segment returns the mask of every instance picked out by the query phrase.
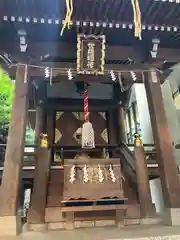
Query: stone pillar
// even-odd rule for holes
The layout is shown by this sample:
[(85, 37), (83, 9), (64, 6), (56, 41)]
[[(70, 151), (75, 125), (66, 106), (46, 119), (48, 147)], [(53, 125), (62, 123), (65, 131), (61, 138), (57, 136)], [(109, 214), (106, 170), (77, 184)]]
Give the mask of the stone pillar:
[[(49, 159), (50, 159), (48, 147), (46, 141), (47, 141), (47, 137), (45, 135), (46, 130), (45, 123), (46, 119), (45, 118), (45, 113), (44, 109), (40, 106), (38, 106), (36, 110), (36, 128), (35, 126), (36, 134), (36, 144), (38, 144), (37, 151), (36, 149), (35, 164), (35, 174), (33, 188), (30, 208), (28, 212), (28, 217), (27, 221), (28, 223), (28, 227), (31, 229), (37, 230), (41, 230), (45, 228), (45, 213), (47, 194), (47, 186), (49, 167)], [(45, 142), (45, 144), (42, 143)]]
[(7, 145), (4, 164), (4, 169), (3, 173), (1, 189), (0, 206), (0, 235), (14, 235), (18, 234), (21, 229), (21, 224), (20, 218), (17, 213), (18, 209), (19, 201), (19, 193), (20, 175), (23, 162), (24, 154), (24, 143), (26, 124), (27, 109), (28, 99), (28, 93), (27, 70), (27, 66), (18, 64), (17, 67), (15, 89), (12, 110), (12, 117), (11, 122), (9, 128), (8, 136)]
[(119, 131), (120, 141), (125, 142), (126, 142), (126, 135), (125, 120), (125, 116), (123, 106), (121, 103), (118, 105), (118, 113)]
[(153, 134), (156, 147), (157, 157), (157, 161), (159, 168), (160, 177), (161, 181), (164, 200), (165, 205), (166, 209), (164, 217), (167, 224), (174, 225), (180, 225), (180, 182), (179, 182), (177, 170), (173, 147), (167, 120), (164, 107), (162, 94), (161, 89), (159, 76), (155, 69), (153, 69), (147, 73), (145, 79), (145, 84), (148, 102), (150, 114), (152, 125)]
[(149, 182), (149, 178), (147, 165), (146, 158), (142, 142), (139, 134), (136, 134), (135, 136), (135, 140), (134, 145), (135, 143), (134, 151), (135, 163), (137, 182), (138, 192), (140, 205), (141, 215), (142, 218), (146, 218), (151, 217), (154, 215), (153, 207), (150, 190)]

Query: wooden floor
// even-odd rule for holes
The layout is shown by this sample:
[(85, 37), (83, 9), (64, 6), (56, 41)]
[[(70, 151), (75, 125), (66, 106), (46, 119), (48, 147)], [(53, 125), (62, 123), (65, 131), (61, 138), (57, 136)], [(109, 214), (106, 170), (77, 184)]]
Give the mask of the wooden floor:
[(124, 239), (128, 240), (133, 239), (145, 240), (152, 239), (159, 239), (157, 240), (163, 239), (167, 239), (165, 240), (172, 239), (170, 240), (180, 239), (180, 228), (178, 227), (155, 226), (140, 226), (136, 227), (128, 227), (120, 229), (114, 228), (100, 228), (86, 229), (66, 231), (52, 231), (41, 233), (31, 232), (23, 233), (21, 236), (17, 237), (12, 237), (6, 238), (4, 237), (0, 238), (0, 240), (59, 240), (63, 239), (70, 240), (116, 240)]

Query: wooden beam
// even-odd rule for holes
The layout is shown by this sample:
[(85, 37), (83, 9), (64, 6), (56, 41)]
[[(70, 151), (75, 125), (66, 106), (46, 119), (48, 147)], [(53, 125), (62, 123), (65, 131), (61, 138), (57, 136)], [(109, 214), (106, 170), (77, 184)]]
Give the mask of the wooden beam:
[[(171, 209), (174, 208), (174, 210), (180, 207), (180, 188), (179, 181), (176, 164), (176, 160), (174, 154), (174, 149), (172, 144), (172, 140), (166, 116), (161, 89), (159, 78), (156, 70), (152, 70), (152, 72), (149, 72), (146, 77), (145, 82), (146, 91), (152, 125), (153, 134), (156, 147), (157, 159), (162, 188), (164, 198), (165, 206), (171, 216)], [(175, 215), (178, 216), (178, 214)]]
[(145, 152), (144, 151), (144, 147), (137, 144), (135, 139), (134, 155), (135, 161), (136, 174), (137, 180), (138, 193), (140, 205), (141, 213), (141, 217), (144, 218), (153, 217), (154, 214), (155, 216), (155, 211), (153, 211), (153, 208), (151, 196), (149, 181), (148, 170)]
[(110, 111), (107, 112), (107, 121), (108, 137), (108, 143), (113, 145), (114, 143), (114, 145), (118, 143), (117, 138), (117, 129), (116, 131), (117, 126), (115, 120), (115, 113), (117, 107), (117, 103), (115, 106), (116, 108), (112, 109), (113, 108), (109, 109), (111, 108), (106, 109)]
[[(28, 42), (28, 46), (27, 51), (24, 55), (25, 56), (31, 57), (36, 59), (40, 61), (40, 58), (46, 55), (53, 58), (66, 59), (76, 59), (76, 54), (77, 48), (76, 44), (72, 44), (61, 42), (60, 43), (56, 42)], [(140, 62), (143, 60), (143, 56), (140, 51), (133, 47), (129, 46), (111, 46), (107, 45), (106, 48), (106, 52), (105, 59), (108, 60), (128, 60), (128, 58), (132, 59), (138, 62)], [(0, 44), (0, 51), (3, 51), (8, 53), (13, 56), (21, 56), (19, 48), (19, 44), (12, 44), (12, 42), (4, 42)]]
[(117, 109), (117, 113), (118, 117), (117, 115), (118, 123), (118, 128), (117, 128), (119, 131), (119, 142), (126, 142), (126, 135), (125, 120), (125, 116), (124, 109), (122, 104), (118, 104)]
[[(57, 43), (59, 42), (28, 42), (28, 45), (27, 52), (23, 55), (29, 58), (34, 58), (40, 61), (40, 58), (47, 55), (48, 56), (53, 58), (66, 59), (76, 59), (76, 48), (77, 50), (76, 44), (71, 44), (63, 42)], [(142, 62), (144, 59), (144, 55), (143, 51), (132, 46), (115, 46), (107, 45), (106, 48), (105, 60), (126, 60), (131, 59), (137, 62)], [(180, 49), (166, 48), (159, 48), (158, 50), (156, 59), (167, 60), (170, 62), (180, 62)], [(3, 51), (8, 53), (13, 56), (21, 56), (19, 48), (19, 44), (14, 44), (11, 42), (2, 42), (0, 46), (0, 51)]]
[(28, 212), (28, 216), (27, 221), (30, 224), (44, 224), (45, 220), (46, 195), (47, 181), (46, 182), (47, 177), (47, 173), (49, 168), (48, 163), (49, 159), (48, 158), (48, 149), (44, 148), (46, 149), (40, 147), (40, 143), (41, 133), (45, 133), (45, 111), (39, 104), (36, 109), (36, 117), (35, 132), (36, 134), (35, 143), (38, 144), (38, 148), (36, 149), (35, 164), (34, 182), (30, 208)]
[[(82, 99), (59, 99), (56, 98), (52, 99), (47, 99), (49, 100), (45, 103), (45, 107), (46, 107), (51, 110), (54, 109), (60, 111), (83, 111), (84, 106), (83, 103)], [(117, 107), (117, 103), (115, 101), (111, 100), (105, 100), (93, 99), (95, 100), (90, 99), (89, 102), (89, 110), (92, 111), (106, 111), (110, 109), (115, 108)]]
[[(120, 204), (122, 205), (115, 204), (117, 205), (113, 205), (97, 206), (82, 206), (84, 207), (80, 206), (67, 207), (63, 207), (59, 208), (60, 212), (78, 212), (91, 211), (89, 212), (94, 211), (105, 211), (121, 209), (124, 210), (122, 209), (126, 209), (130, 206), (127, 204)], [(124, 200), (124, 201), (128, 199), (121, 199), (119, 200)]]
[[(17, 69), (15, 89), (12, 111), (12, 118), (11, 123), (9, 129), (7, 145), (5, 158), (3, 175), (1, 188), (0, 207), (0, 229), (1, 233), (8, 234), (16, 234), (17, 224), (16, 216), (18, 208), (19, 194), (19, 188), (21, 169), (23, 161), (24, 147), (24, 143), (26, 124), (27, 109), (28, 99), (28, 83), (25, 81), (26, 77), (26, 70), (24, 65), (18, 65)], [(3, 223), (3, 216), (14, 217), (11, 223), (10, 219), (7, 222), (4, 218), (5, 223)], [(10, 233), (12, 229), (13, 233)]]
[[(58, 104), (56, 105), (55, 103), (56, 107), (56, 108), (49, 105), (48, 106), (46, 119), (47, 125), (47, 130), (48, 140), (49, 146), (53, 144), (54, 142), (55, 137), (55, 133), (54, 129), (55, 131), (56, 119), (56, 112), (58, 108)], [(53, 163), (54, 159), (54, 149), (52, 148), (49, 149), (50, 153), (50, 160), (49, 160), (51, 164)]]
[[(63, 42), (34, 42), (30, 41), (32, 42), (28, 42), (28, 46), (27, 51), (24, 55), (29, 61), (29, 57), (34, 59), (34, 58), (40, 61), (40, 58), (44, 56), (48, 56), (52, 58), (67, 59), (76, 59), (76, 51), (77, 47), (76, 44), (71, 44)], [(110, 61), (113, 60), (126, 60), (131, 59), (137, 62), (141, 62), (145, 60), (144, 54), (143, 50), (141, 50), (135, 46), (115, 46), (107, 45), (106, 50), (105, 59)], [(164, 60), (168, 60), (170, 62), (180, 62), (180, 49), (168, 48), (159, 48), (158, 50), (156, 59)], [(22, 54), (20, 54), (19, 45), (11, 42), (1, 42), (0, 47), (0, 51), (6, 52), (12, 56), (22, 57)]]

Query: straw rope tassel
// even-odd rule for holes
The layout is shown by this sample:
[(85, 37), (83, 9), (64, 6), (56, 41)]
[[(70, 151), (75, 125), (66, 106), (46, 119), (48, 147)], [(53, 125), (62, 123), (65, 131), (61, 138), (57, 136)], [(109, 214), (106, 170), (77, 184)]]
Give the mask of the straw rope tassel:
[(94, 135), (94, 131), (92, 125), (89, 121), (89, 116), (88, 99), (88, 87), (86, 83), (84, 86), (84, 121), (85, 121), (82, 127), (82, 148), (94, 148), (95, 146)]
[(134, 18), (135, 33), (135, 37), (137, 37), (141, 40), (142, 39), (141, 34), (142, 29), (141, 22), (141, 13), (138, 0), (131, 0), (132, 8), (133, 8)]
[(73, 9), (73, 0), (66, 0), (66, 9), (67, 13), (66, 11), (66, 16), (62, 27), (60, 35), (62, 36), (64, 31), (66, 27), (67, 27), (69, 30), (72, 24), (71, 17), (72, 17)]

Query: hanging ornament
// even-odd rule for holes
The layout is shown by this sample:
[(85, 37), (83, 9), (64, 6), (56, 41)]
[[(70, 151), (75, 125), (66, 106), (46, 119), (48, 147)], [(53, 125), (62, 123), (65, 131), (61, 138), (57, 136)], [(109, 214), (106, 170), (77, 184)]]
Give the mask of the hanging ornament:
[(113, 70), (112, 71), (111, 69), (110, 74), (112, 81), (115, 81), (116, 79), (116, 78), (115, 74)]
[(134, 82), (135, 80), (136, 82), (137, 78), (136, 73), (134, 71), (130, 71), (130, 74)]
[(50, 86), (52, 86), (52, 67), (50, 70), (49, 82), (50, 80)]
[(101, 165), (98, 165), (98, 169), (99, 181), (101, 184), (104, 180), (104, 178), (102, 170), (100, 166)]
[(87, 84), (85, 84), (84, 89), (84, 121), (85, 121), (83, 125), (82, 126), (82, 148), (94, 148), (95, 146), (94, 135), (94, 131), (92, 125), (89, 121), (89, 117), (88, 104), (88, 88)]
[(83, 175), (83, 180), (86, 184), (89, 180), (88, 173), (86, 164), (85, 164), (83, 169), (84, 177)]
[(19, 31), (18, 29), (19, 41), (20, 52), (25, 53), (27, 50), (28, 45), (27, 44), (27, 33), (24, 29), (20, 29)]
[(63, 22), (63, 26), (61, 30), (61, 34), (60, 35), (62, 36), (64, 31), (66, 27), (67, 27), (69, 30), (72, 24), (71, 17), (72, 17), (73, 9), (73, 0), (66, 0), (66, 16), (64, 21)]
[(103, 158), (106, 160), (110, 159), (109, 158), (109, 153), (104, 147), (103, 150)]
[(50, 69), (51, 68), (47, 67), (44, 69), (45, 78), (49, 78), (50, 76)]
[(112, 182), (116, 182), (116, 178), (114, 172), (112, 168), (112, 165), (110, 163), (109, 170)]
[(24, 79), (24, 83), (27, 83), (27, 79), (28, 67), (26, 63), (25, 68)]
[(136, 37), (140, 39), (138, 40), (142, 40), (141, 33), (142, 29), (141, 22), (141, 13), (139, 5), (139, 1), (137, 0), (131, 0), (132, 5), (133, 9), (134, 16), (134, 20), (135, 34), (134, 32), (135, 36)]
[(68, 75), (68, 80), (72, 80), (73, 78), (71, 69), (68, 69), (67, 73)]
[(75, 166), (74, 164), (71, 168), (70, 173), (70, 178), (69, 182), (74, 183), (75, 179)]

